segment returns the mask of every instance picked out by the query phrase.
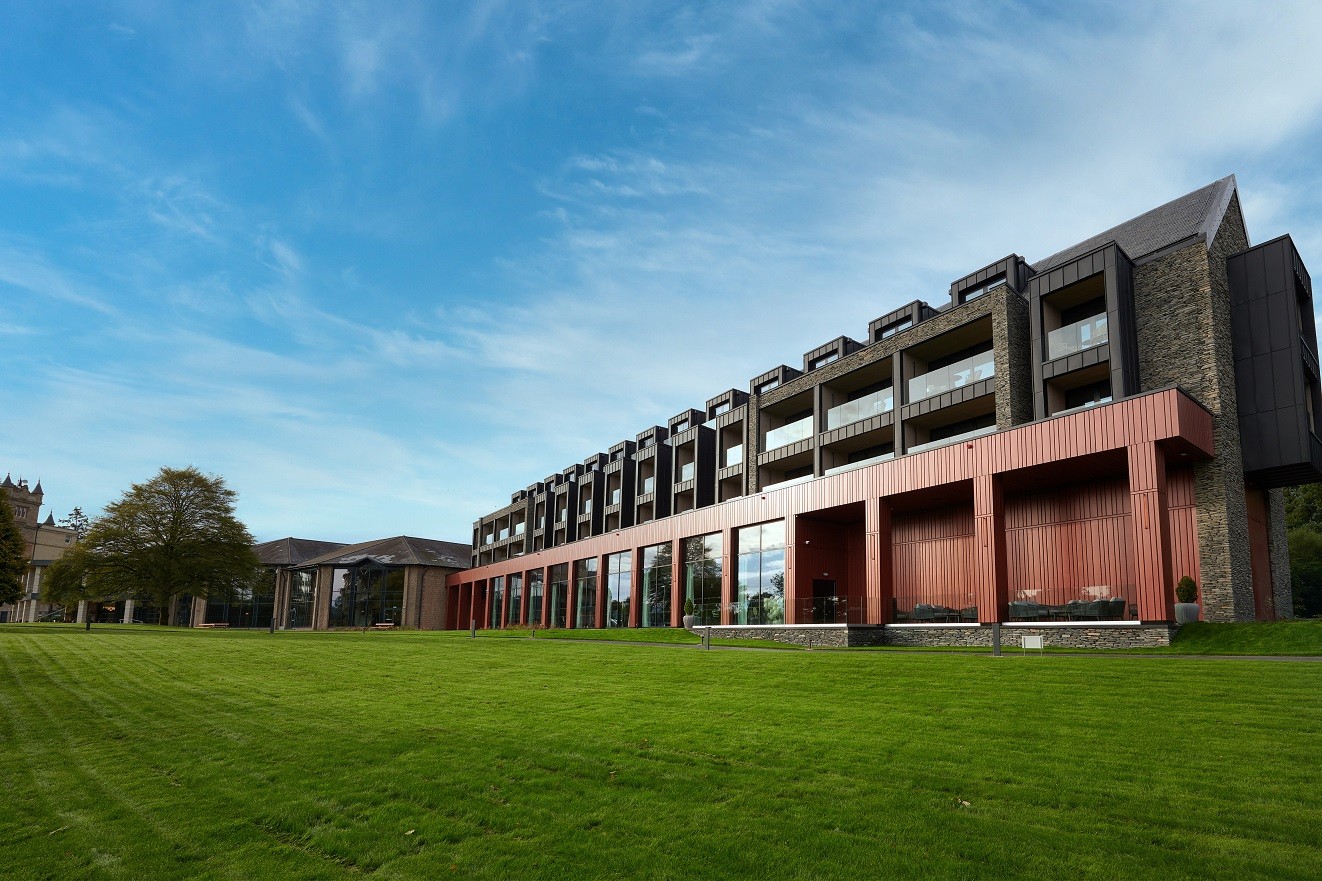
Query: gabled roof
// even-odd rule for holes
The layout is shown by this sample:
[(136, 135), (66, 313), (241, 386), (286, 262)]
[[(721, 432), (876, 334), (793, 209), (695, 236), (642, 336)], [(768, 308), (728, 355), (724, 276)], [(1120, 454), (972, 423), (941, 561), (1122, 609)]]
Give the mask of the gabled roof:
[(262, 563), (269, 566), (281, 566), (296, 565), (314, 557), (322, 555), (344, 547), (344, 543), (303, 539), (289, 537), (257, 544), (254, 549)]
[(469, 567), (471, 563), (472, 547), (468, 544), (404, 536), (398, 536), (340, 547), (320, 556), (303, 561), (302, 566), (331, 565), (353, 565), (367, 558), (389, 565), (413, 565), (436, 566), (460, 569)]
[(1209, 248), (1236, 191), (1236, 180), (1233, 174), (1162, 205), (1033, 264), (1033, 270), (1041, 273), (1088, 253), (1111, 241), (1115, 241), (1129, 257), (1136, 261), (1176, 244), (1200, 237)]

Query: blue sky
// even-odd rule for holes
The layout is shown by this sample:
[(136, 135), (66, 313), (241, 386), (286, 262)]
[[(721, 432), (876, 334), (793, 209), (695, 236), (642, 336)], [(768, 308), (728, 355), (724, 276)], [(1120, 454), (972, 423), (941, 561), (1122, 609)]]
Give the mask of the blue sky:
[(1121, 3), (631, 2), (0, 2), (0, 341), (7, 369), (0, 385), (0, 468), (42, 482), (57, 518), (77, 504), (91, 513), (167, 463), (223, 475), (240, 496), (239, 512), (259, 541), (291, 534), (346, 542), (402, 533), (467, 542), (472, 521), (522, 487), (767, 370), (841, 334), (864, 337), (868, 321), (916, 297), (938, 302), (951, 281), (1012, 251), (1034, 260), (1226, 174), (1237, 173), (1253, 241), (1289, 232), (1317, 273), (1322, 252), (1322, 3)]

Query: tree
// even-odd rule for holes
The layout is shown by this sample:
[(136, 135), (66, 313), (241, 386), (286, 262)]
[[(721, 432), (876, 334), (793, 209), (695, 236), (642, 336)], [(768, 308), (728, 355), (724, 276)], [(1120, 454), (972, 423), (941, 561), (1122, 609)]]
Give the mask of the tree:
[(61, 519), (58, 523), (60, 527), (74, 530), (78, 539), (85, 535), (89, 527), (89, 520), (80, 507), (75, 507), (68, 516)]
[(234, 516), (235, 494), (220, 477), (205, 475), (192, 466), (182, 469), (163, 468), (152, 480), (134, 485), (90, 525), (84, 537), (57, 562), (63, 563), (48, 579), (48, 598), (56, 603), (88, 598), (134, 597), (151, 602), (159, 611), (159, 623), (167, 623), (171, 600), (184, 593), (199, 597), (230, 597), (238, 587), (250, 585), (261, 565), (252, 549), (253, 539), (244, 525)]
[(0, 493), (0, 605), (15, 604), (22, 598), (25, 574), (28, 566), (25, 550), (25, 542), (6, 493)]
[(1322, 613), (1322, 533), (1308, 527), (1290, 529), (1288, 534), (1294, 614), (1300, 617), (1315, 617)]

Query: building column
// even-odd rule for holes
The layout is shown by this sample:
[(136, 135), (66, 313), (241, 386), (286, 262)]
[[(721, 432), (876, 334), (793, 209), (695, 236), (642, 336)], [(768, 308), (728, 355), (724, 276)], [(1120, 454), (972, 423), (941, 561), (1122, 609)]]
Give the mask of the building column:
[(76, 618), (75, 623), (81, 625), (86, 623), (88, 611), (88, 604), (87, 600), (80, 600), (77, 605)]
[(565, 622), (566, 629), (572, 629), (576, 628), (577, 568), (573, 560), (566, 563), (567, 570)]
[(1140, 621), (1173, 621), (1172, 587), (1168, 584), (1171, 562), (1165, 454), (1153, 441), (1127, 447), (1135, 578)]
[(737, 536), (735, 528), (727, 528), (722, 531), (723, 558), (722, 562), (720, 624), (729, 625), (734, 623), (733, 604), (737, 601), (738, 571), (737, 573), (738, 557), (735, 543)]
[(135, 606), (135, 600), (130, 598), (125, 601), (122, 623), (128, 624), (132, 623)]
[(866, 561), (864, 622), (871, 624), (887, 624), (892, 622), (893, 573), (890, 504), (886, 498), (865, 501), (865, 545)]
[(670, 542), (672, 550), (671, 627), (681, 627), (685, 598), (684, 581), (683, 540), (673, 538)]
[(630, 551), (632, 564), (630, 591), (630, 612), (628, 626), (632, 628), (642, 627), (642, 583), (644, 575), (642, 567), (643, 556), (641, 548), (635, 547)]
[(980, 623), (998, 623), (1004, 620), (1008, 598), (1007, 558), (1005, 541), (1004, 498), (1001, 477), (997, 475), (980, 475), (973, 478), (975, 528), (974, 545), (975, 575), (975, 595)]
[(528, 620), (528, 616), (530, 600), (530, 571), (524, 571), (520, 573), (521, 579), (521, 584), (520, 607), (518, 615), (518, 619), (519, 623), (526, 626), (535, 623)]
[(595, 606), (594, 625), (595, 629), (605, 629), (606, 625), (607, 608), (609, 601), (609, 581), (608, 558), (605, 554), (598, 557), (598, 565), (596, 577), (597, 599)]

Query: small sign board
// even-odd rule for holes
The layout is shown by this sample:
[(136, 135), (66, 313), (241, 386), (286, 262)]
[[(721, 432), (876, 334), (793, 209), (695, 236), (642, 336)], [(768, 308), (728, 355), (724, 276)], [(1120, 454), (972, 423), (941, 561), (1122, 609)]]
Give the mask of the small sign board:
[(1031, 649), (1035, 649), (1041, 652), (1043, 648), (1043, 635), (1022, 635), (1022, 646), (1025, 652)]

